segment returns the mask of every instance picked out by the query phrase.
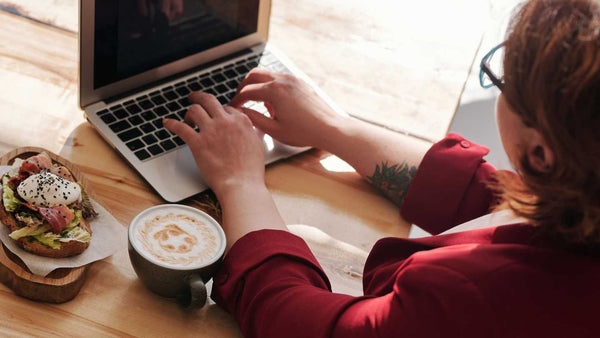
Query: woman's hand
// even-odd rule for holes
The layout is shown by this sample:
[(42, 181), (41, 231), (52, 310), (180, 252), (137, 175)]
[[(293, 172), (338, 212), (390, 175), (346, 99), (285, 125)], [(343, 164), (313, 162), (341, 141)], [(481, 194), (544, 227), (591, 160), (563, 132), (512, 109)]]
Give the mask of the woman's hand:
[[(165, 128), (181, 137), (188, 145), (205, 180), (215, 193), (222, 207), (223, 215), (223, 226), (227, 239), (227, 253), (236, 241), (250, 232), (265, 229), (287, 230), (272, 198), (264, 183), (264, 156), (262, 143), (255, 132), (249, 118), (238, 110), (229, 106), (223, 107), (213, 95), (195, 91), (189, 97), (193, 103), (185, 117), (185, 123), (166, 118), (163, 122)], [(198, 133), (193, 129), (194, 125), (199, 127)]]
[[(185, 123), (170, 119), (164, 119), (164, 127), (182, 138), (188, 145), (205, 180), (219, 198), (227, 192), (238, 188), (242, 185), (264, 186), (264, 160), (263, 145), (253, 129), (250, 119), (237, 109), (227, 106), (223, 107), (213, 95), (200, 92), (190, 93), (190, 100), (194, 103), (189, 109), (185, 117)], [(198, 126), (199, 132), (195, 131), (191, 126)]]
[[(270, 112), (271, 118), (249, 109), (241, 108), (250, 118), (256, 127), (261, 129), (275, 138), (287, 144), (298, 146), (313, 146), (330, 152), (348, 163), (362, 176), (374, 184), (379, 184), (381, 178), (380, 167), (396, 165), (401, 168), (405, 166), (412, 171), (416, 170), (430, 144), (386, 129), (351, 118), (338, 115), (305, 83), (289, 75), (273, 73), (268, 71), (254, 69), (238, 87), (238, 93), (229, 104), (240, 108), (246, 101), (262, 101)], [(405, 192), (386, 188), (381, 191), (387, 196), (393, 196), (392, 200), (400, 204)], [(395, 179), (407, 180), (403, 176)]]
[[(231, 101), (230, 105), (242, 110), (252, 121), (256, 127), (262, 130), (281, 142), (295, 146), (311, 146), (324, 149), (331, 128), (339, 125), (344, 118), (336, 113), (333, 109), (322, 100), (308, 84), (290, 75), (277, 73), (259, 69), (253, 69), (239, 86), (237, 95)], [(251, 109), (241, 107), (248, 101), (256, 101), (263, 102), (269, 111), (271, 118), (265, 116)]]

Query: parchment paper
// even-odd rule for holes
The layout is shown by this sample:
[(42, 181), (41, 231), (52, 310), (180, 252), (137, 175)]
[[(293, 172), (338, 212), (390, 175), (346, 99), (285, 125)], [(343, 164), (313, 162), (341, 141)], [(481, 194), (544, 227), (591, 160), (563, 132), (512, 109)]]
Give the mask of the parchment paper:
[[(9, 250), (23, 260), (26, 266), (30, 269), (32, 273), (41, 276), (46, 276), (52, 271), (59, 268), (72, 268), (82, 266), (110, 256), (127, 246), (127, 231), (107, 210), (94, 200), (92, 200), (92, 205), (99, 215), (89, 221), (92, 231), (92, 239), (88, 248), (82, 254), (67, 258), (51, 258), (35, 255), (25, 251), (18, 246), (15, 241), (9, 237), (10, 229), (4, 225), (0, 225), (0, 239)], [(11, 168), (9, 166), (0, 166), (0, 176)]]

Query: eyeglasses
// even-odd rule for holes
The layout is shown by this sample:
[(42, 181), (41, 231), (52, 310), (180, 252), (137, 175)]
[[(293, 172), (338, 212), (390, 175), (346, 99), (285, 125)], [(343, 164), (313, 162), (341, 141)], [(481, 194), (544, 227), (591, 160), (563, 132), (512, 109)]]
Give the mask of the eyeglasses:
[(480, 65), (480, 85), (486, 89), (495, 86), (502, 91), (503, 89), (503, 80), (501, 75), (497, 75), (503, 73), (502, 68), (502, 57), (498, 56), (494, 58), (495, 53), (504, 46), (504, 42), (490, 50), (482, 59)]

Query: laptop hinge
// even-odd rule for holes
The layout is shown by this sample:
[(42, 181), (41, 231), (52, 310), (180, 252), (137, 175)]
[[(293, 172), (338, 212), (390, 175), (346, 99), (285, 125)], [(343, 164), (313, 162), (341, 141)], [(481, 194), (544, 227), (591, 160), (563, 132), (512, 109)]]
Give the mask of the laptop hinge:
[(218, 59), (214, 60), (210, 62), (199, 65), (195, 67), (173, 75), (162, 79), (157, 81), (152, 82), (117, 95), (107, 98), (103, 100), (105, 103), (109, 104), (129, 96), (133, 95), (138, 92), (142, 91), (159, 86), (163, 84), (185, 76), (194, 73), (198, 72), (204, 69), (209, 68), (215, 65), (226, 62), (246, 54), (252, 53), (252, 49), (248, 48), (237, 52)]

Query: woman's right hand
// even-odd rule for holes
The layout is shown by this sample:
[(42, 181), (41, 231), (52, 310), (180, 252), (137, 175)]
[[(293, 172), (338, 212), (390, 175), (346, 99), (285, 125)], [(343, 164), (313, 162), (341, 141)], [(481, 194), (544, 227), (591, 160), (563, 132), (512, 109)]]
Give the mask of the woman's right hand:
[[(255, 126), (283, 143), (294, 146), (310, 146), (324, 149), (326, 141), (332, 128), (339, 126), (346, 118), (336, 113), (309, 85), (293, 76), (259, 69), (253, 69), (239, 86), (237, 94), (232, 100), (229, 105), (242, 110), (252, 121)], [(254, 110), (241, 106), (249, 101), (263, 102), (271, 117), (266, 116)]]

